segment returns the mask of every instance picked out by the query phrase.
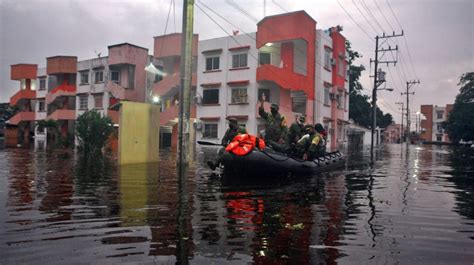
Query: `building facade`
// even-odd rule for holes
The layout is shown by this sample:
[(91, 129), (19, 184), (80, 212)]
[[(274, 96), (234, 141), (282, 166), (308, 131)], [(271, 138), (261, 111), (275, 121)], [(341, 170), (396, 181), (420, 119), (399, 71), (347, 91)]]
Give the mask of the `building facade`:
[(257, 113), (261, 100), (265, 97), (264, 108), (268, 111), (272, 103), (279, 104), (280, 113), (286, 117), (288, 125), (295, 121), (297, 116), (306, 115), (307, 123), (323, 123), (329, 133), (328, 146), (334, 150), (345, 141), (345, 128), (348, 123), (348, 97), (347, 54), (345, 46), (345, 39), (340, 32), (340, 26), (324, 31), (316, 29), (316, 21), (303, 11), (299, 11), (264, 18), (257, 25), (257, 32), (200, 41), (198, 49), (196, 98), (197, 108), (197, 139), (219, 143), (227, 129), (226, 118), (235, 117), (241, 126), (245, 126), (250, 133), (255, 134), (264, 128), (264, 122)]
[[(74, 141), (76, 118), (87, 110), (95, 109), (103, 115), (109, 116), (115, 124), (118, 124), (118, 112), (108, 108), (122, 100), (144, 102), (145, 98), (146, 74), (144, 69), (151, 59), (148, 55), (148, 49), (127, 43), (108, 46), (109, 56), (80, 61), (74, 56), (55, 56), (46, 58), (47, 62), (45, 68), (39, 68), (33, 64), (19, 64), (11, 66), (11, 79), (20, 81), (20, 89), (10, 99), (10, 105), (15, 106), (20, 110), (8, 122), (10, 128), (9, 137), (10, 146), (20, 145), (25, 146), (34, 143), (36, 147), (45, 146), (48, 141), (53, 142), (59, 137), (64, 140)], [(58, 125), (58, 132), (54, 133), (50, 130), (35, 126), (36, 122), (41, 120), (55, 120)]]
[(453, 108), (453, 104), (448, 104), (444, 107), (429, 105), (421, 105), (420, 111), (424, 117), (420, 123), (421, 127), (420, 128), (421, 132), (420, 137), (421, 141), (428, 142), (435, 142), (450, 143), (449, 136), (443, 128), (443, 122), (445, 122)]

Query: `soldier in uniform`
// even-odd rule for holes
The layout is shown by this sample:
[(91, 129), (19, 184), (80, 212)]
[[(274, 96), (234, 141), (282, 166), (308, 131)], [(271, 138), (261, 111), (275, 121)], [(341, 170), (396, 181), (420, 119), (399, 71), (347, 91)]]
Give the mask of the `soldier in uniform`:
[(221, 163), (225, 148), (234, 138), (236, 136), (239, 134), (246, 134), (247, 130), (243, 127), (239, 126), (238, 123), (237, 119), (231, 117), (226, 118), (229, 122), (229, 127), (226, 132), (223, 138), (222, 139), (221, 143), (223, 147), (219, 150), (217, 159), (214, 161), (209, 160), (207, 163), (209, 167), (213, 170)]
[(279, 113), (279, 106), (276, 104), (272, 104), (270, 113), (265, 112), (263, 105), (265, 99), (263, 96), (259, 110), (259, 114), (265, 121), (265, 131), (264, 138), (267, 143), (275, 148), (281, 149), (277, 147), (284, 146), (286, 138), (287, 130), (285, 117)]

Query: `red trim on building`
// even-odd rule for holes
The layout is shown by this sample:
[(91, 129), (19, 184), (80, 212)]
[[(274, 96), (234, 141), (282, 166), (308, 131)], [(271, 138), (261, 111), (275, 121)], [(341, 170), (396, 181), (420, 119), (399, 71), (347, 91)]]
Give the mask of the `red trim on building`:
[(221, 82), (217, 82), (215, 83), (206, 83), (200, 84), (201, 87), (206, 88), (212, 88), (221, 87), (222, 83)]
[(228, 50), (231, 51), (236, 51), (241, 50), (250, 49), (250, 46), (248, 45), (246, 46), (242, 46), (229, 48)]
[(249, 80), (240, 80), (238, 81), (233, 81), (227, 82), (227, 85), (232, 86), (236, 86), (247, 85), (249, 84)]
[(324, 49), (334, 50), (333, 49), (333, 48), (327, 45), (324, 45)]
[(205, 121), (219, 121), (220, 119), (220, 117), (201, 117), (200, 120)]

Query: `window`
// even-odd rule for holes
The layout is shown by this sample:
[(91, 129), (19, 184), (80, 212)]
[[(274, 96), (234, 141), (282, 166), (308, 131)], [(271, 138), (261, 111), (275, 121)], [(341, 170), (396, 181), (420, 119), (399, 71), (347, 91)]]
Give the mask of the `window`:
[(45, 104), (45, 100), (42, 99), (38, 101), (38, 112), (44, 112), (46, 111), (45, 106), (46, 108)]
[(345, 77), (346, 72), (346, 68), (344, 60), (344, 58), (340, 57), (338, 59), (338, 75), (344, 77)]
[(337, 108), (342, 109), (344, 107), (343, 105), (344, 101), (343, 103), (344, 98), (343, 100), (343, 96), (342, 94), (338, 94), (336, 98), (337, 100)]
[(247, 53), (243, 53), (241, 54), (236, 54), (232, 55), (232, 67), (234, 68), (247, 67)]
[(324, 105), (328, 105), (329, 107), (330, 103), (330, 88), (327, 86), (325, 86), (324, 91)]
[(438, 142), (441, 142), (442, 140), (442, 135), (437, 135), (437, 137), (436, 137)]
[(262, 100), (262, 96), (265, 95), (265, 99), (266, 101), (270, 101), (270, 89), (264, 88), (260, 88), (258, 91), (258, 101)]
[(87, 110), (88, 108), (88, 95), (80, 95), (79, 98), (79, 109), (82, 110)]
[(325, 49), (324, 54), (324, 67), (328, 69), (331, 69), (331, 51), (329, 49)]
[(45, 78), (41, 78), (39, 82), (39, 90), (45, 90), (46, 88), (46, 80)]
[(104, 79), (103, 78), (103, 70), (99, 70), (95, 72), (95, 81), (96, 85), (98, 83), (102, 83)]
[(437, 119), (442, 119), (443, 117), (444, 112), (442, 111), (437, 111)]
[(80, 75), (80, 85), (90, 84), (89, 83), (89, 71), (84, 71), (86, 72), (81, 72)]
[(164, 74), (163, 67), (161, 66), (156, 66), (156, 65), (154, 66), (158, 69), (158, 73), (156, 75), (155, 73), (154, 83), (158, 83), (159, 82), (163, 79), (163, 72)]
[(247, 103), (247, 88), (234, 88), (232, 89), (231, 98), (231, 103), (236, 104), (240, 104)]
[(220, 58), (220, 57), (210, 57), (206, 58), (206, 71), (217, 70), (221, 67), (219, 66)]
[(437, 123), (437, 130), (438, 132), (442, 132), (442, 130), (443, 128), (441, 123)]
[(217, 138), (218, 136), (218, 125), (216, 124), (204, 124), (203, 137), (204, 138)]
[(203, 90), (203, 95), (202, 104), (218, 104), (219, 102), (219, 90), (217, 89), (205, 89), (207, 90)]
[(111, 71), (110, 80), (115, 83), (119, 83), (120, 81), (120, 72), (118, 71)]
[(271, 53), (265, 52), (260, 52), (259, 55), (259, 64), (262, 65), (267, 64), (271, 64)]
[(96, 109), (100, 109), (103, 108), (103, 94), (96, 94), (98, 95), (94, 95), (94, 105)]

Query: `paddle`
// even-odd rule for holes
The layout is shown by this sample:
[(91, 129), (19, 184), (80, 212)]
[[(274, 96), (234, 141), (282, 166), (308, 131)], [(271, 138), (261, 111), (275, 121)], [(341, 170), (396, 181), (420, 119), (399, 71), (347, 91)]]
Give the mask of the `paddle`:
[(220, 144), (213, 143), (211, 142), (201, 141), (197, 141), (197, 143), (201, 145), (214, 146), (223, 146)]

